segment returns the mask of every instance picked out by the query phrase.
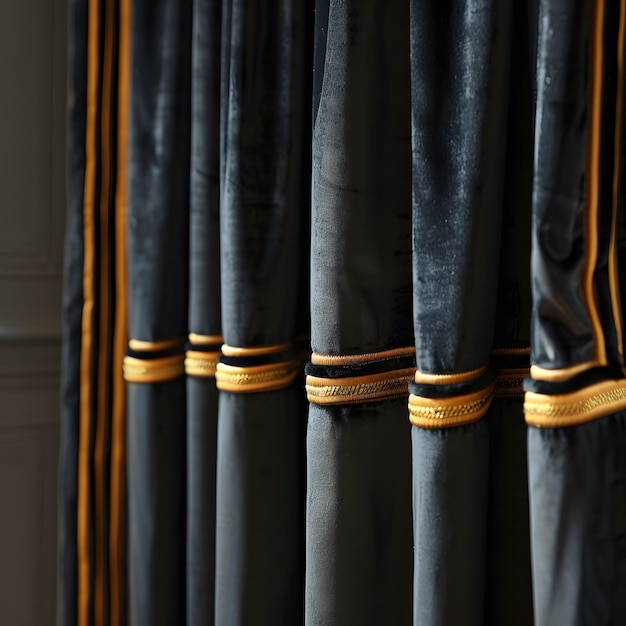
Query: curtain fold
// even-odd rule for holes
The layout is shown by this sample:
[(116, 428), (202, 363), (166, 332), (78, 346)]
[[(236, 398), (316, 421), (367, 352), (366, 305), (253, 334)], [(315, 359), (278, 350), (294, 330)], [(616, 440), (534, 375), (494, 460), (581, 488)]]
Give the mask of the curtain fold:
[(269, 625), (562, 625), (626, 623), (623, 589), (626, 577), (626, 438), (622, 278), (626, 246), (623, 185), (625, 0), (449, 1), (263, 0), (72, 0), (68, 57), (68, 188), (61, 401), (58, 622), (65, 626), (182, 624), (228, 626)]
[(317, 7), (312, 177), (311, 291), (312, 358), (307, 367), (307, 393), (310, 403), (307, 437), (307, 498), (306, 623), (407, 624), (410, 620), (411, 558), (410, 513), (410, 453), (406, 415), (406, 380), (414, 366), (411, 347), (410, 202), (410, 79), (408, 59), (408, 6), (377, 2), (331, 2)]
[(623, 460), (624, 358), (619, 268), (620, 228), (623, 218), (622, 156), (623, 152), (623, 67), (626, 14), (624, 3), (599, 1), (571, 4), (561, 2), (541, 3), (538, 34), (536, 142), (533, 205), (533, 248), (532, 263), (534, 312), (531, 379), (527, 380), (526, 418), (531, 427), (528, 433), (529, 482), (536, 624), (626, 623), (622, 590), (624, 585), (625, 479)]

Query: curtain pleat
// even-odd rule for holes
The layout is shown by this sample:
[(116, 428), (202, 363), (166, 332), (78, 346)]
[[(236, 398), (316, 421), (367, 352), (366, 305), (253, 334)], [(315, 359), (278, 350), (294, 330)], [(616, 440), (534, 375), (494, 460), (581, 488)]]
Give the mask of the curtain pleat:
[(219, 153), (221, 13), (221, 1), (194, 0), (193, 7), (191, 118), (189, 291), (188, 338), (185, 365), (187, 376), (187, 534), (186, 538), (187, 622), (190, 626), (214, 624), (215, 600), (215, 540), (217, 421), (218, 393), (215, 384), (215, 372), (222, 341), (221, 333), (219, 215), (220, 166)]
[(410, 454), (406, 416), (406, 379), (413, 366), (411, 333), (410, 84), (408, 49), (408, 4), (375, 2), (339, 2), (317, 3), (312, 180), (311, 297), (312, 359), (307, 368), (307, 388), (310, 405), (307, 438), (307, 491), (306, 624), (334, 624), (409, 624), (411, 603)]
[(563, 2), (541, 2), (538, 34), (536, 142), (533, 207), (533, 334), (531, 379), (527, 382), (526, 419), (529, 424), (528, 452), (535, 619), (539, 626), (553, 624), (626, 623), (623, 589), (626, 572), (624, 547), (626, 492), (624, 468), (624, 424), (625, 392), (620, 281), (618, 277), (623, 201), (622, 191), (624, 42), (626, 3), (600, 1), (571, 4)]
[(304, 433), (307, 412), (302, 392), (298, 338), (308, 328), (299, 326), (300, 279), (308, 250), (301, 240), (302, 225), (308, 222), (306, 179), (308, 168), (307, 129), (310, 92), (308, 84), (306, 3), (296, 0), (262, 3), (245, 0), (231, 0), (222, 4), (220, 183), (220, 246), (223, 347), (216, 375), (220, 391), (218, 419), (215, 622), (220, 625), (301, 624), (303, 595)]
[(183, 371), (183, 347), (187, 332), (189, 256), (189, 194), (191, 87), (191, 3), (168, 0), (157, 2), (132, 2), (132, 61), (130, 99), (128, 250), (129, 275), (129, 347), (124, 365), (128, 389), (128, 468), (129, 620), (131, 624), (173, 624), (185, 620), (186, 588), (185, 571), (186, 539), (186, 398)]
[[(491, 425), (498, 407), (490, 405), (494, 391), (495, 363), (490, 363), (495, 334), (498, 293), (498, 276), (503, 218), (505, 164), (511, 55), (511, 3), (480, 1), (457, 4), (412, 2), (411, 9), (412, 142), (413, 148), (413, 294), (417, 374), (411, 386), (410, 410), (412, 423), (414, 543), (414, 624), (485, 624), (491, 603), (487, 592), (489, 501), (496, 496), (490, 493), (489, 477), (496, 468), (490, 466), (491, 448), (500, 444)], [(496, 515), (502, 502), (491, 508)]]
[(625, 263), (623, 94), (626, 0), (539, 1), (357, 0), (72, 0), (68, 57), (68, 202), (64, 278), (60, 456), (58, 623), (64, 626), (253, 625), (560, 625), (626, 623), (626, 437), (622, 279)]

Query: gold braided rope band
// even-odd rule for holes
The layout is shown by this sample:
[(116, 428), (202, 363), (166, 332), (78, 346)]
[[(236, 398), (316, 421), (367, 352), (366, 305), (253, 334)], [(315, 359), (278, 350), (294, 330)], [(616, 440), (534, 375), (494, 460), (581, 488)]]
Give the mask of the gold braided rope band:
[(429, 373), (418, 371), (415, 372), (414, 383), (423, 384), (448, 385), (459, 384), (477, 379), (488, 371), (488, 365), (485, 365), (480, 368), (468, 371), (452, 373)]
[(153, 383), (170, 381), (184, 374), (183, 354), (171, 356), (154, 359), (141, 359), (129, 356), (125, 356), (123, 362), (123, 372), (124, 378), (127, 382), (138, 383)]
[(203, 335), (195, 333), (190, 333), (188, 337), (189, 343), (193, 345), (221, 345), (223, 341), (222, 335)]
[(527, 424), (533, 426), (554, 428), (578, 425), (626, 409), (626, 379), (603, 381), (569, 393), (549, 395), (526, 391), (524, 403), (524, 411)]
[(221, 346), (223, 339), (221, 335), (204, 335), (196, 333), (190, 333), (188, 338), (189, 340), (189, 348), (186, 352), (184, 361), (185, 373), (190, 376), (205, 378), (215, 378), (216, 368), (221, 353), (219, 350), (205, 351), (193, 349), (196, 347), (205, 346)]
[(410, 420), (413, 425), (423, 428), (432, 429), (444, 428), (466, 424), (476, 421), (485, 415), (492, 400), (495, 383), (480, 391), (460, 396), (437, 398), (429, 398), (421, 396), (410, 395), (408, 404)]
[(131, 350), (141, 352), (156, 352), (171, 349), (180, 346), (184, 343), (184, 339), (180, 338), (181, 339), (173, 339), (154, 341), (149, 341), (134, 339), (129, 340), (128, 345)]
[(546, 369), (536, 365), (532, 365), (530, 368), (530, 376), (535, 380), (549, 382), (560, 382), (569, 380), (582, 373), (588, 370), (598, 366), (598, 362), (593, 361), (586, 362), (562, 368), (554, 369)]
[(496, 386), (494, 392), (494, 397), (515, 398), (520, 398), (524, 396), (523, 383), (524, 378), (529, 377), (529, 367), (523, 368), (502, 369), (497, 371), (496, 382)]
[(184, 361), (185, 373), (188, 375), (197, 377), (214, 378), (216, 374), (216, 369), (221, 352), (206, 352), (190, 350), (186, 352)]
[(408, 385), (414, 374), (414, 367), (399, 370), (369, 375), (338, 378), (319, 377), (310, 375), (306, 377), (307, 400), (318, 405), (349, 404), (406, 397), (408, 393)]
[(245, 347), (233, 346), (226, 344), (222, 344), (222, 353), (228, 357), (254, 357), (274, 354), (288, 350), (293, 346), (290, 342), (285, 344), (276, 344), (263, 346)]
[(311, 353), (311, 364), (316, 365), (329, 366), (356, 365), (363, 364), (396, 358), (411, 356), (415, 355), (415, 349), (412, 345), (407, 347), (397, 348), (382, 351), (358, 354), (339, 355), (323, 354), (315, 352)]
[(301, 369), (300, 359), (294, 359), (289, 361), (255, 366), (240, 367), (217, 362), (215, 377), (217, 389), (233, 393), (249, 393), (276, 390), (286, 387), (293, 382)]

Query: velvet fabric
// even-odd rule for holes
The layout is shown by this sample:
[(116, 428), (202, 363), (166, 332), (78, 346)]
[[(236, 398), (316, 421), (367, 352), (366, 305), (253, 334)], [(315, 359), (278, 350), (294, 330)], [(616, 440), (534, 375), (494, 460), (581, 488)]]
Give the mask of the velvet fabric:
[[(384, 2), (331, 2), (317, 5), (315, 32), (315, 74), (312, 179), (311, 286), (311, 343), (313, 352), (324, 355), (366, 353), (411, 345), (410, 87), (408, 44), (408, 7)], [(334, 623), (410, 624), (411, 563), (409, 447), (405, 400), (392, 401), (343, 407), (310, 406), (307, 436), (307, 531), (305, 623), (315, 625)], [(325, 375), (355, 375), (355, 367), (334, 373), (325, 367)]]
[[(510, 2), (491, 0), (314, 0), (73, 0), (69, 57), (68, 215), (65, 275), (61, 453), (59, 471), (59, 622), (65, 626), (178, 624), (227, 626), (468, 625), (558, 626), (624, 623), (626, 500), (622, 313), (619, 275), (626, 265), (622, 178), (625, 3), (609, 0)], [(553, 421), (538, 429), (528, 402), (538, 395)], [(571, 406), (583, 416), (576, 426), (561, 417)], [(604, 402), (615, 409), (598, 414), (588, 409)]]

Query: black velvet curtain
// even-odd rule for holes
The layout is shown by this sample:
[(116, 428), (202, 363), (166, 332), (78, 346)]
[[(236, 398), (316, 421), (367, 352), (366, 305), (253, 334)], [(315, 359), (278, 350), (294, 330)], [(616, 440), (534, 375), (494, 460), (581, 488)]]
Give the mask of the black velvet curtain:
[(61, 449), (58, 623), (65, 626), (118, 625), (316, 626), (407, 625), (425, 626), (626, 624), (626, 392), (621, 277), (626, 270), (623, 109), (626, 0), (462, 0), (71, 0), (69, 60), (69, 196), (65, 278)]

